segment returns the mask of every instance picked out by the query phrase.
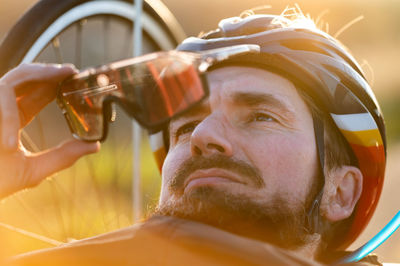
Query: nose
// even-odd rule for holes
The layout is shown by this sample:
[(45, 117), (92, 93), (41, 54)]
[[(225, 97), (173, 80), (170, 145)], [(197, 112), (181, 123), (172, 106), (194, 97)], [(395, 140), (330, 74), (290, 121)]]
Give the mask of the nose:
[(214, 117), (209, 116), (196, 126), (191, 136), (191, 152), (193, 156), (201, 155), (206, 156), (217, 154), (228, 156), (232, 156), (233, 152), (233, 147), (226, 133), (227, 131), (223, 125), (221, 120)]

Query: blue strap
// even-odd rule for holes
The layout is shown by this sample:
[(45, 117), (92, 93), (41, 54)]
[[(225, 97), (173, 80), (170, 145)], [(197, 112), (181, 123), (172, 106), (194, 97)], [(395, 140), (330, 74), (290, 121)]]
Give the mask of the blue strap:
[(369, 241), (365, 244), (350, 254), (336, 262), (334, 264), (350, 263), (359, 261), (365, 257), (373, 251), (389, 238), (400, 226), (400, 210), (383, 229)]

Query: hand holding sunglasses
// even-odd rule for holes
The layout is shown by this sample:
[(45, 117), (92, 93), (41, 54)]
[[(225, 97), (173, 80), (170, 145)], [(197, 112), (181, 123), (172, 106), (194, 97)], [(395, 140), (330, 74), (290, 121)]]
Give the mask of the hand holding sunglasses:
[(0, 78), (0, 167), (1, 171), (0, 176), (0, 199), (20, 190), (35, 186), (54, 173), (66, 168), (70, 166), (81, 157), (87, 154), (99, 151), (99, 143), (86, 143), (75, 139), (66, 141), (59, 145), (42, 151), (32, 150), (27, 150), (21, 141), (21, 129), (25, 127), (47, 104), (54, 100), (59, 83), (67, 77), (72, 75), (76, 70), (69, 65), (37, 64), (23, 64), (10, 71)]

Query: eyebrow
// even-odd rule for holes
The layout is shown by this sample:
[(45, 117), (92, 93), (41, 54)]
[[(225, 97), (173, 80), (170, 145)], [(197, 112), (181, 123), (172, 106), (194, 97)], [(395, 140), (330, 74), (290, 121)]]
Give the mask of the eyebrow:
[(207, 100), (205, 101), (200, 102), (202, 103), (197, 104), (186, 111), (184, 113), (173, 119), (171, 120), (172, 121), (168, 124), (171, 125), (171, 122), (176, 122), (180, 120), (186, 119), (192, 117), (193, 117), (207, 113), (211, 112), (210, 111), (210, 108)]
[[(263, 105), (270, 106), (279, 110), (279, 112), (289, 119), (293, 119), (294, 114), (287, 105), (273, 95), (271, 94), (255, 92), (234, 92), (232, 96), (233, 104), (251, 107)], [(208, 101), (204, 101), (199, 104), (193, 107), (179, 116), (171, 120), (171, 122), (175, 122), (192, 117), (210, 112)], [(169, 122), (169, 127), (171, 124)]]
[(290, 118), (294, 117), (294, 112), (290, 110), (290, 108), (282, 101), (273, 95), (272, 94), (256, 92), (236, 92), (232, 94), (233, 103), (242, 106), (250, 106), (248, 107), (264, 105), (270, 106), (279, 110), (279, 112)]

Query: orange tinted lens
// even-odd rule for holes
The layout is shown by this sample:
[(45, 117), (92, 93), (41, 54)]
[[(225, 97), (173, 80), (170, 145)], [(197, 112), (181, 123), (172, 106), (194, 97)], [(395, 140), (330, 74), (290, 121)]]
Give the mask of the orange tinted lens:
[(150, 127), (166, 121), (175, 115), (185, 110), (202, 99), (206, 94), (204, 85), (196, 68), (195, 62), (182, 58), (168, 56), (170, 57), (162, 57), (129, 67), (124, 69), (123, 74), (124, 77), (122, 85), (124, 95), (129, 102), (133, 102), (140, 107), (140, 112), (133, 114), (137, 119)]
[(75, 135), (85, 140), (97, 140), (102, 139), (104, 130), (104, 119), (103, 114), (104, 102), (110, 96), (121, 103), (125, 109), (143, 125), (150, 129), (167, 121), (175, 115), (185, 110), (201, 100), (206, 94), (206, 86), (197, 70), (199, 59), (192, 54), (181, 52), (172, 51), (152, 54), (113, 63), (96, 70), (91, 69), (80, 73), (72, 79), (63, 83), (58, 94), (58, 101), (66, 113), (70, 127)]
[(118, 91), (118, 86), (110, 80), (108, 76), (103, 74), (98, 75), (86, 80), (72, 80), (63, 84), (60, 92), (63, 106), (66, 112), (69, 124), (74, 134), (80, 138), (86, 140), (98, 140), (102, 138), (104, 129), (103, 104), (105, 97)]

